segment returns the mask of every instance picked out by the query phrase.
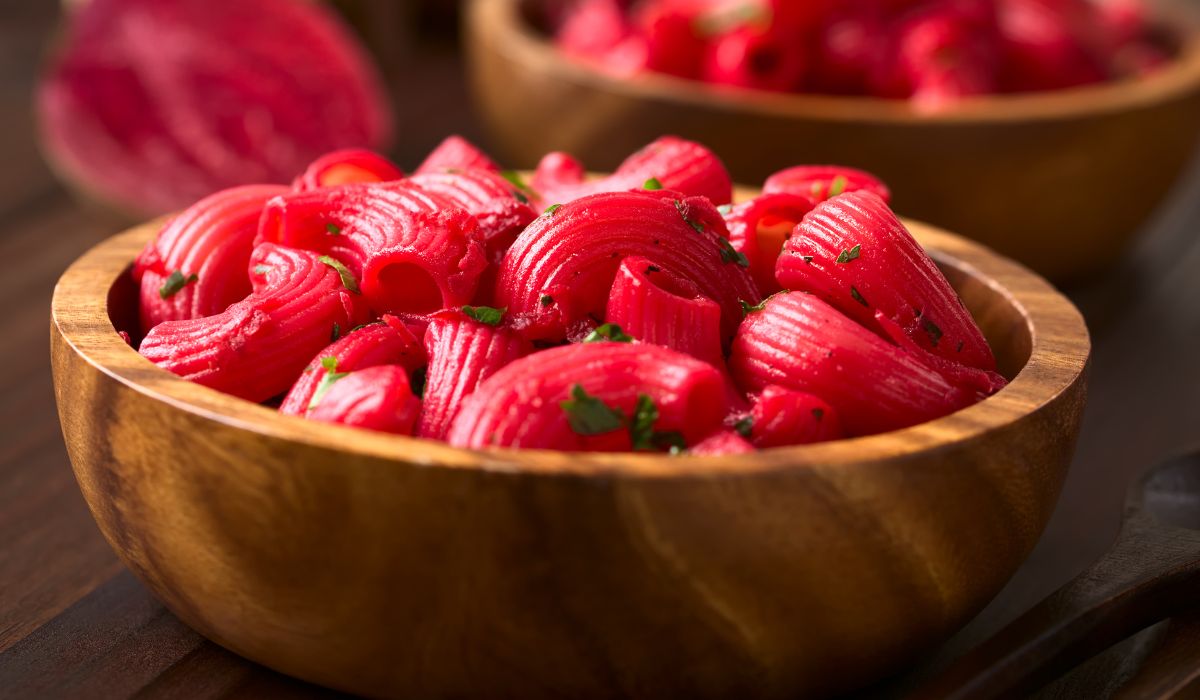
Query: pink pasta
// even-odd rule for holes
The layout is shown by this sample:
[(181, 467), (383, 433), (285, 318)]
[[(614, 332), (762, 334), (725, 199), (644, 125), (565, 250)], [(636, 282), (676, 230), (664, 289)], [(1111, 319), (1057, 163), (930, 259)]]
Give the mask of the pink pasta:
[(349, 184), (391, 181), (403, 178), (403, 172), (389, 160), (381, 155), (372, 151), (363, 149), (347, 149), (329, 153), (314, 161), (293, 184), (293, 190), (306, 191)]
[(729, 364), (742, 389), (757, 394), (772, 385), (818, 395), (836, 409), (848, 435), (865, 435), (905, 427), (936, 418), (974, 403), (983, 397), (975, 387), (958, 385), (912, 355), (879, 337), (815, 296), (801, 292), (786, 292), (770, 299), (763, 310), (748, 314), (737, 334)]
[(446, 139), (428, 155), (426, 159), (416, 170), (415, 175), (440, 172), (456, 169), (462, 170), (477, 169), (500, 172), (499, 166), (480, 150), (472, 144), (459, 136), (451, 136)]
[(723, 383), (718, 369), (670, 349), (649, 345), (609, 342), (574, 344), (546, 350), (513, 362), (487, 380), (465, 401), (446, 438), (452, 445), (477, 448), (501, 446), (581, 451), (604, 451), (638, 449), (658, 451), (694, 445), (720, 427), (725, 412)]
[(388, 316), (382, 321), (351, 329), (339, 329), (341, 335), (318, 354), (302, 372), (285, 397), (280, 407), (282, 413), (302, 416), (308, 413), (318, 389), (329, 383), (326, 376), (384, 365), (402, 366), (411, 373), (425, 366), (427, 360), (421, 340), (401, 320)]
[(133, 278), (140, 286), (140, 316), (142, 333), (165, 321), (194, 319), (218, 313), (249, 294), (251, 287), (246, 271), (259, 221), (265, 204), (271, 198), (285, 192), (286, 188), (270, 185), (249, 185), (221, 191), (198, 202), (169, 221), (155, 238), (147, 244), (133, 266)]
[(562, 203), (592, 194), (642, 188), (649, 182), (654, 186), (692, 196), (708, 198), (715, 205), (730, 203), (732, 196), (732, 182), (726, 167), (714, 153), (700, 144), (675, 137), (666, 136), (658, 139), (624, 161), (611, 176), (594, 180), (586, 180), (582, 165), (567, 155), (559, 153), (546, 156), (536, 171), (532, 185), (546, 203)]
[(721, 309), (714, 301), (700, 294), (698, 287), (687, 279), (663, 270), (644, 257), (628, 257), (621, 262), (610, 292), (605, 320), (619, 325), (624, 332), (641, 341), (673, 349), (718, 366), (723, 364), (720, 329)]
[(709, 436), (690, 449), (689, 453), (696, 456), (723, 456), (752, 453), (756, 450), (755, 446), (737, 433), (731, 430), (721, 430)]
[(330, 190), (299, 193), (273, 199), (267, 205), (260, 229), (260, 239), (327, 253), (343, 263), (356, 280), (372, 309), (379, 313), (425, 313), (470, 302), (487, 261), (475, 218), (441, 195), (432, 194), (407, 181), (370, 185), (349, 185)]
[(775, 273), (776, 263), (786, 241), (792, 234), (794, 228), (814, 206), (809, 198), (789, 193), (776, 193), (763, 195), (732, 207), (725, 215), (730, 241), (735, 249), (745, 255), (749, 263), (751, 273), (760, 292), (765, 295), (781, 291)]
[[(850, 169), (790, 169), (773, 177), (775, 191), (729, 206), (730, 177), (714, 154), (698, 144), (667, 136), (632, 156), (610, 177), (590, 180), (577, 160), (563, 153), (543, 158), (533, 188), (462, 139), (453, 136), (436, 149), (412, 178), (370, 150), (339, 151), (317, 159), (292, 187), (252, 186), (222, 192), (195, 205), (166, 226), (134, 263), (145, 339), (121, 335), (150, 361), (182, 377), (251, 401), (278, 403), (280, 413), (476, 449), (507, 448), (729, 455), (895, 430), (952, 413), (1005, 387), (982, 333), (942, 274), (880, 197), (878, 180)], [(654, 11), (647, 61), (693, 60), (667, 51), (681, 27), (665, 5)], [(781, 16), (796, 9), (778, 0)]]
[(901, 327), (913, 342), (935, 355), (984, 370), (995, 370), (995, 359), (982, 333), (945, 277), (900, 221), (880, 198), (868, 192), (861, 191), (840, 195), (817, 206), (794, 231), (778, 261), (776, 271), (778, 281), (784, 288), (814, 293), (866, 327), (883, 331), (875, 319), (876, 310)]
[(489, 259), (499, 259), (523, 229), (538, 216), (527, 195), (511, 182), (495, 172), (481, 169), (463, 169), (419, 174), (411, 178), (411, 183), (427, 192), (444, 198), (474, 217), (478, 223), (480, 237), (489, 253)]
[(767, 178), (763, 186), (763, 194), (787, 193), (806, 197), (817, 203), (847, 192), (864, 191), (871, 192), (879, 197), (886, 203), (890, 201), (891, 194), (889, 188), (879, 179), (867, 172), (842, 166), (795, 166), (775, 173)]
[(394, 365), (381, 365), (348, 373), (332, 384), (319, 403), (307, 416), (313, 420), (335, 423), (377, 431), (405, 435), (412, 435), (421, 407), (421, 402), (412, 392), (406, 368)]
[(429, 361), (423, 398), (424, 402), (418, 435), (442, 440), (463, 401), (475, 391), (481, 383), (513, 361), (530, 353), (534, 350), (527, 339), (499, 322), (490, 324), (469, 318), (461, 311), (446, 311), (434, 317), (425, 336), (425, 346)]
[(814, 394), (771, 385), (763, 389), (752, 409), (749, 418), (750, 425), (749, 432), (751, 442), (756, 446), (762, 448), (813, 443), (839, 439), (844, 435), (837, 412), (832, 406)]
[(531, 338), (560, 340), (578, 325), (602, 320), (616, 271), (624, 257), (637, 256), (666, 271), (693, 282), (701, 294), (714, 300), (721, 308), (722, 342), (728, 343), (741, 316), (741, 302), (760, 298), (743, 260), (727, 242), (724, 220), (708, 200), (669, 192), (638, 191), (592, 195), (572, 202), (539, 218), (522, 233), (501, 262), (496, 287), (496, 303), (527, 319)]
[(351, 328), (365, 320), (366, 311), (362, 296), (347, 288), (337, 270), (321, 260), (317, 254), (264, 243), (255, 250), (251, 263), (262, 270), (262, 281), (255, 292), (216, 315), (201, 318), (163, 322), (152, 329), (142, 342), (138, 352), (159, 366), (191, 381), (246, 399), (262, 402), (287, 391), (312, 356), (328, 344), (336, 328)]

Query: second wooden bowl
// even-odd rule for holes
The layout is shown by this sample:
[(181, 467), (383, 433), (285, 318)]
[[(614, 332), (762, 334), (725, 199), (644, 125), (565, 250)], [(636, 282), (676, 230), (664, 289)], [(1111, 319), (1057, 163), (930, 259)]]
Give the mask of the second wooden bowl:
[(1072, 454), (1084, 402), (1089, 343), (1084, 321), (1070, 303), (1030, 271), (962, 238), (916, 223), (912, 230), (937, 259), (992, 343), (1010, 385), (982, 403), (933, 422), (883, 435), (727, 458), (461, 450), (443, 444), (303, 421), (182, 380), (150, 364), (121, 340), (115, 329), (136, 326), (136, 291), (128, 273), (131, 260), (157, 229), (150, 223), (100, 243), (64, 273), (53, 296), (52, 355), (56, 395), (66, 444), (82, 491), (103, 533), (120, 557), (175, 614), (213, 641), (274, 669), (325, 685), (372, 696), (441, 697), (798, 697), (852, 688), (896, 668), (951, 634), (995, 595), (1033, 547), (1053, 507)]
[(754, 91), (723, 91), (700, 83), (653, 75), (626, 80), (613, 78), (562, 56), (533, 24), (526, 0), (473, 0), (466, 14), (466, 38), (475, 96), (500, 156), (527, 167), (548, 150), (564, 150), (581, 157), (590, 168), (609, 169), (624, 155), (667, 133), (702, 141), (723, 157), (737, 181), (757, 183), (773, 171), (799, 163), (833, 163), (860, 167), (879, 174), (894, 189), (896, 209), (976, 239), (1058, 281), (1078, 280), (1106, 269), (1120, 257), (1132, 237), (1166, 195), (1192, 154), (1200, 132), (1200, 33), (1188, 36), (1179, 59), (1159, 74), (1143, 80), (1042, 94), (973, 99), (943, 114), (921, 114), (902, 102), (867, 98), (777, 94)]

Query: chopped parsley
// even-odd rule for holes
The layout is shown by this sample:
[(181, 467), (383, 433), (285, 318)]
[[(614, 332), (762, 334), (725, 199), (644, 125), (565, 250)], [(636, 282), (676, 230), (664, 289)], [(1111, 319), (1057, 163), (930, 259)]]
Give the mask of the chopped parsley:
[(850, 262), (859, 258), (861, 251), (861, 244), (856, 244), (852, 249), (841, 251), (836, 259), (836, 263), (841, 264), (847, 264)]
[(253, 268), (253, 272), (255, 275), (262, 276), (266, 275), (271, 269), (271, 267), (267, 265), (263, 264), (259, 264)]
[(321, 362), (322, 367), (326, 370), (326, 374), (322, 377), (308, 405), (307, 410), (311, 411), (316, 408), (333, 385), (338, 381), (349, 375), (350, 372), (337, 372), (338, 362), (337, 357), (322, 357)]
[(344, 287), (355, 294), (360, 293), (359, 285), (352, 272), (343, 264), (339, 261), (327, 255), (317, 258), (320, 262), (334, 269), (338, 274)]
[(960, 340), (957, 345), (956, 350), (956, 352), (961, 352), (963, 349), (964, 345), (964, 341)]
[(835, 197), (845, 192), (848, 182), (845, 176), (839, 175), (833, 179), (829, 189), (828, 197)]
[(788, 293), (790, 290), (782, 290), (766, 297), (757, 304), (753, 305), (743, 300), (739, 300), (745, 315), (765, 310), (768, 302), (778, 295)]
[(734, 248), (731, 242), (727, 239), (723, 237), (718, 237), (718, 242), (721, 249), (721, 258), (724, 263), (735, 263), (740, 266), (748, 268), (750, 264), (747, 257), (742, 253)]
[(198, 277), (196, 274), (186, 275), (180, 270), (175, 270), (166, 278), (159, 290), (159, 296), (163, 299), (167, 299), (175, 295), (187, 285), (192, 284), (198, 281)]
[(341, 228), (337, 225), (331, 222), (326, 224), (325, 229), (328, 234), (335, 236), (340, 236), (342, 232)]
[(812, 263), (813, 259), (814, 259), (812, 255), (802, 255), (801, 257), (804, 262), (810, 264)]
[(635, 338), (625, 333), (619, 325), (611, 323), (606, 323), (599, 326), (583, 339), (583, 343), (604, 342), (606, 341), (632, 343)]
[(749, 415), (745, 415), (736, 421), (732, 427), (742, 438), (749, 438), (751, 435), (754, 422), (753, 417)]
[(496, 308), (485, 306), (474, 306), (464, 305), (460, 309), (465, 315), (474, 320), (489, 326), (497, 326), (501, 321), (508, 307)]
[(546, 208), (544, 214), (551, 217), (564, 205), (560, 204), (553, 204)]
[(588, 394), (581, 384), (574, 384), (570, 391), (571, 398), (560, 402), (560, 406), (565, 413), (571, 429), (578, 434), (586, 436), (604, 434), (620, 429), (624, 423), (624, 415), (620, 410), (609, 407), (603, 400)]
[(929, 337), (933, 347), (937, 347), (940, 340), (943, 336), (943, 331), (932, 321), (926, 317), (921, 317), (921, 327)]
[(499, 173), (503, 178), (516, 187), (523, 190), (531, 189), (524, 181), (519, 172), (511, 170), (506, 170)]
[(642, 189), (652, 191), (662, 190), (663, 188), (662, 182), (653, 176), (645, 181)]
[(540, 298), (540, 302), (542, 306), (549, 306), (554, 303), (554, 299), (551, 295), (547, 294), (543, 294)]
[(869, 306), (868, 302), (865, 299), (857, 289), (853, 285), (850, 288), (850, 293), (852, 298), (859, 303), (864, 306)]
[(681, 200), (675, 200), (674, 204), (681, 217), (686, 223), (698, 233), (703, 234), (705, 230), (703, 225), (688, 218), (685, 205)]
[(336, 322), (334, 322), (331, 331), (330, 342), (334, 342), (338, 340), (341, 336), (341, 332), (340, 325)]
[(645, 394), (639, 394), (636, 405), (634, 416), (629, 428), (634, 450), (645, 450), (653, 447), (654, 424), (659, 418), (660, 414), (652, 398)]
[(516, 188), (513, 193), (516, 198), (522, 203), (529, 203), (529, 198), (526, 194), (527, 192), (532, 193), (533, 191), (525, 182), (519, 173), (515, 171), (507, 170), (500, 173), (502, 177)]
[(814, 418), (818, 422), (822, 420), (825, 414), (825, 409), (817, 407), (812, 409), (811, 412)]
[(657, 451), (670, 450), (673, 455), (686, 448), (686, 443), (682, 435), (676, 431), (657, 431), (653, 429), (654, 423), (658, 421), (660, 414), (652, 398), (645, 394), (639, 394), (633, 418), (630, 422), (629, 427), (633, 451)]

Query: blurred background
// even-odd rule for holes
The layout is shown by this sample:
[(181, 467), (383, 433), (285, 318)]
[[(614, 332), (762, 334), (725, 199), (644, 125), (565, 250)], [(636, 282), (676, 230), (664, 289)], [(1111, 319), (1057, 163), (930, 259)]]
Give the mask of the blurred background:
[[(0, 7), (0, 259), (7, 262), (0, 283), (0, 521), (0, 687), (53, 690), (63, 659), (91, 659), (74, 682), (85, 688), (104, 681), (135, 692), (187, 656), (200, 671), (254, 696), (257, 688), (301, 696), (318, 692), (262, 671), (198, 638), (165, 612), (121, 567), (94, 526), (76, 486), (62, 444), (50, 381), (46, 326), (53, 283), (69, 263), (90, 246), (151, 212), (129, 207), (130, 191), (177, 197), (177, 184), (146, 177), (146, 169), (184, 166), (208, 173), (234, 167), (250, 146), (198, 156), (153, 149), (126, 161), (69, 110), (69, 100), (117, 95), (104, 123), (127, 127), (126, 135), (156, 126), (148, 115), (129, 108), (143, 90), (106, 73), (111, 42), (163, 51), (206, 49), (188, 44), (194, 33), (162, 33), (149, 26), (125, 26), (116, 38), (102, 21), (78, 29), (78, 54), (88, 61), (58, 64), (71, 89), (50, 95), (37, 89), (50, 55), (62, 55), (68, 6), (86, 7), (88, 0), (72, 2), (7, 2)], [(1133, 477), (1160, 460), (1200, 445), (1200, 217), (1200, 162), (1194, 152), (1195, 112), (1183, 111), (1170, 119), (1142, 121), (1133, 133), (1097, 132), (1075, 146), (1087, 153), (1142, 148), (1146, 158), (1128, 162), (1125, 186), (1131, 198), (1150, 183), (1163, 191), (1136, 225), (1121, 223), (1127, 241), (1104, 269), (1058, 280), (1087, 316), (1095, 345), (1090, 401), (1076, 459), (1055, 517), (1030, 560), (999, 598), (960, 636), (960, 647), (991, 631), (1070, 578), (1106, 549), (1117, 531), (1125, 488)], [(521, 121), (493, 119), (489, 130), (479, 108), (500, 98), (473, 100), (464, 49), (459, 26), (464, 12), (453, 0), (343, 0), (328, 6), (342, 18), (331, 38), (302, 18), (287, 26), (321, 39), (322, 65), (337, 66), (362, 79), (360, 99), (377, 90), (390, 107), (362, 125), (332, 109), (322, 89), (352, 89), (329, 75), (297, 80), (298, 111), (312, 110), (290, 127), (297, 141), (315, 121), (369, 143), (383, 149), (408, 171), (448, 134), (460, 134), (502, 157), (526, 152), (525, 142), (553, 146), (578, 136), (565, 126), (553, 133), (531, 116), (520, 143), (511, 140)], [(286, 61), (294, 33), (248, 57), (250, 69), (230, 89), (232, 95), (258, 94)], [(560, 97), (546, 106), (563, 125), (577, 125), (598, 103)], [(713, 122), (676, 121), (646, 111), (654, 128), (704, 140)], [(307, 160), (289, 140), (263, 157), (280, 165)], [(1106, 190), (1069, 199), (1076, 210), (1103, 206), (1115, 196)], [(1182, 142), (1154, 146), (1158, 132), (1190, 124), (1192, 133)], [(173, 73), (147, 69), (159, 92), (183, 89)], [(988, 135), (952, 130), (955, 148), (970, 149)], [(1063, 256), (1084, 255), (1088, 230), (1074, 231), (1069, 222), (1054, 224), (1082, 237)], [(255, 124), (238, 122), (229, 143), (252, 142)], [(999, 187), (974, 212), (1005, 208), (1005, 191)], [(183, 114), (173, 138), (201, 138)], [(519, 87), (495, 74), (493, 93)], [(522, 155), (505, 166), (530, 167), (536, 164)], [(592, 167), (612, 167), (625, 152), (617, 153)], [(525, 82), (518, 93), (534, 100), (538, 91)], [(1137, 79), (1120, 89), (1136, 94), (1145, 89)], [(896, 200), (900, 213), (908, 215), (903, 195)]]

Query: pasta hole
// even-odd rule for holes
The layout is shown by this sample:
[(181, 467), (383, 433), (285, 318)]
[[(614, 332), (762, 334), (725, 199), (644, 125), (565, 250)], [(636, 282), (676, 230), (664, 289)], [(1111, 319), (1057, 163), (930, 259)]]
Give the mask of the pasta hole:
[(377, 277), (378, 290), (376, 303), (386, 307), (386, 311), (392, 313), (402, 312), (419, 313), (428, 313), (443, 308), (443, 296), (439, 286), (430, 273), (420, 266), (409, 262), (398, 262), (386, 265), (379, 270)]

